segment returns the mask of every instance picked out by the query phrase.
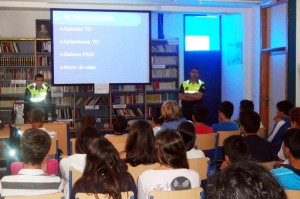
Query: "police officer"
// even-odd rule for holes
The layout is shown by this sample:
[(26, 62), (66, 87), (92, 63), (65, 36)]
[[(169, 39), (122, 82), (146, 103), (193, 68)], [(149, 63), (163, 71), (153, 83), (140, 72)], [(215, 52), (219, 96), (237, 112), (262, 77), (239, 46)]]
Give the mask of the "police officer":
[(25, 102), (24, 112), (25, 114), (25, 121), (28, 122), (30, 109), (34, 107), (39, 107), (44, 109), (46, 114), (46, 117), (49, 110), (47, 105), (51, 105), (52, 101), (50, 87), (45, 81), (44, 83), (44, 76), (41, 74), (37, 74), (36, 76), (35, 74), (34, 82), (30, 84), (26, 87), (24, 100)]
[(182, 82), (179, 92), (178, 96), (181, 101), (182, 109), (183, 116), (187, 119), (192, 121), (192, 114), (193, 106), (200, 103), (201, 105), (205, 90), (205, 86), (204, 82), (199, 79), (199, 70), (196, 68), (192, 68), (189, 74), (190, 78), (191, 79)]

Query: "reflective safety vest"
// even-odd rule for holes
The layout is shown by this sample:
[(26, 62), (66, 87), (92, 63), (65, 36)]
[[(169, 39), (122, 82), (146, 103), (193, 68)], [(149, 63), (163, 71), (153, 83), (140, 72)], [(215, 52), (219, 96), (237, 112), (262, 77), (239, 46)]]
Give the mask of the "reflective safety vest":
[(198, 83), (193, 83), (195, 84), (190, 83), (190, 80), (185, 80), (187, 81), (183, 81), (182, 85), (184, 90), (184, 93), (188, 93), (191, 94), (199, 92), (199, 90), (204, 83), (205, 82), (203, 82), (200, 80), (198, 80)]
[(49, 90), (49, 85), (43, 81), (42, 86), (40, 89), (36, 89), (36, 83), (32, 83), (27, 86), (27, 89), (30, 91), (31, 95), (30, 101), (33, 102), (41, 102), (46, 99), (48, 88)]

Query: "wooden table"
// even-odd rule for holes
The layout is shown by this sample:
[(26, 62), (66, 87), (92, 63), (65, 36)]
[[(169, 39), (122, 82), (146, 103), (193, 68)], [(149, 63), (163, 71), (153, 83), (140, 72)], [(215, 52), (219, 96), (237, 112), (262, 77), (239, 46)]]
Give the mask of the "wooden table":
[(9, 125), (5, 125), (5, 127), (4, 128), (0, 130), (0, 141), (4, 142), (5, 143), (6, 153), (5, 151), (6, 157), (5, 156), (6, 161), (6, 166), (8, 176), (10, 173), (10, 162), (9, 153), (10, 147), (9, 149), (10, 141), (10, 129)]

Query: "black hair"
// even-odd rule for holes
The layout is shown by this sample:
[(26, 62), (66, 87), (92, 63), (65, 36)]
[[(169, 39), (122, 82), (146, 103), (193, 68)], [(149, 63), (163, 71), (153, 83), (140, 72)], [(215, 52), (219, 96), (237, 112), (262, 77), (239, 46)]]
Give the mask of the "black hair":
[(254, 111), (248, 110), (247, 110), (240, 113), (240, 122), (247, 134), (248, 133), (257, 133), (260, 127), (260, 118), (259, 114)]
[(183, 139), (185, 145), (186, 151), (187, 151), (191, 150), (194, 146), (195, 144), (196, 136), (195, 131), (196, 131), (193, 123), (188, 121), (187, 122), (183, 122), (178, 125), (177, 130), (181, 135)]
[(43, 78), (44, 80), (44, 75), (42, 74), (36, 74), (34, 78), (36, 80), (38, 78)]
[(152, 117), (153, 121), (157, 124), (163, 124), (164, 121), (161, 115), (161, 106), (156, 106), (158, 107), (153, 107), (152, 112)]
[(283, 136), (283, 140), (285, 147), (287, 147), (291, 153), (294, 158), (296, 159), (300, 159), (300, 128), (291, 128), (287, 130)]
[(119, 133), (124, 133), (124, 132), (126, 129), (128, 122), (125, 116), (121, 115), (115, 115), (112, 119), (112, 123), (114, 132)]
[(192, 113), (196, 122), (200, 122), (203, 123), (207, 120), (208, 116), (208, 109), (205, 105), (201, 104), (197, 104), (199, 105), (195, 105), (193, 108)]
[(282, 100), (284, 101), (279, 101), (276, 106), (280, 112), (282, 112), (286, 115), (288, 116), (291, 109), (295, 107), (294, 106), (292, 102), (288, 100)]
[(235, 163), (239, 161), (249, 160), (250, 156), (250, 148), (245, 139), (245, 138), (239, 135), (232, 135), (224, 140), (224, 154), (228, 156), (231, 163)]
[(243, 100), (241, 100), (240, 103), (240, 110), (241, 112), (246, 110), (250, 110), (254, 111), (254, 105), (253, 101), (245, 99)]
[(30, 111), (30, 117), (31, 123), (44, 123), (45, 113), (43, 109), (38, 107), (34, 107), (36, 108), (32, 108)]
[(222, 102), (221, 102), (218, 108), (219, 112), (222, 112), (225, 116), (226, 118), (230, 119), (233, 114), (234, 108), (234, 107), (232, 103), (228, 101), (224, 101)]
[(217, 173), (208, 179), (207, 191), (206, 198), (209, 199), (267, 199), (288, 199), (283, 189), (269, 171), (265, 168), (253, 162), (246, 161), (233, 164), (220, 172)]
[(77, 133), (77, 136), (75, 144), (75, 153), (80, 154), (86, 154), (89, 141), (92, 138), (99, 137), (99, 136), (95, 127), (87, 125), (84, 125), (80, 127)]
[(47, 132), (43, 131), (45, 130), (30, 128), (32, 129), (28, 129), (22, 134), (21, 139), (21, 152), (23, 160), (26, 163), (30, 163), (34, 165), (41, 164), (44, 159), (48, 153), (50, 149), (51, 143), (51, 139)]

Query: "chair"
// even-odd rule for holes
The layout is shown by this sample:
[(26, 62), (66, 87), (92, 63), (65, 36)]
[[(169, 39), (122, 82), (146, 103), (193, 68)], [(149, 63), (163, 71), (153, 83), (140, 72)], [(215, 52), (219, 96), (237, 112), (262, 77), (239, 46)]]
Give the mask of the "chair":
[(261, 128), (257, 131), (257, 135), (262, 138), (265, 139), (267, 136), (267, 132), (265, 128)]
[(137, 184), (138, 178), (144, 171), (157, 168), (161, 165), (158, 163), (150, 164), (148, 165), (142, 164), (134, 167), (127, 163), (128, 167), (128, 171), (132, 176), (134, 179), (136, 184)]
[(71, 145), (70, 150), (70, 155), (76, 154), (75, 153), (75, 148), (76, 142), (76, 138), (71, 138), (70, 141), (70, 147)]
[(300, 190), (289, 190), (285, 189), (285, 192), (287, 196), (287, 199), (299, 199), (300, 197)]
[(210, 162), (210, 158), (206, 157), (202, 158), (198, 158), (188, 159), (189, 169), (197, 171), (199, 173), (199, 177), (201, 181), (207, 179), (209, 166)]
[(69, 172), (69, 191), (71, 191), (73, 186), (74, 186), (75, 182), (81, 177), (83, 173), (81, 173), (81, 172), (77, 170), (72, 167), (70, 167)]
[[(95, 198), (94, 194), (81, 193), (77, 193), (75, 196), (75, 198), (82, 199), (95, 199)], [(134, 193), (131, 191), (127, 191), (129, 192), (121, 192), (121, 198), (124, 199), (134, 199)], [(109, 195), (99, 193), (97, 194), (99, 198), (100, 199), (109, 199), (108, 196)]]
[(259, 165), (264, 166), (267, 170), (271, 170), (275, 168), (273, 167), (276, 167), (277, 163), (277, 161), (272, 161), (268, 162), (262, 162), (258, 163)]
[(195, 147), (196, 145), (197, 149), (199, 149), (203, 151), (207, 150), (211, 150), (215, 148), (216, 136), (216, 134), (215, 133), (211, 133), (209, 134), (197, 134), (196, 136)]
[(151, 191), (149, 194), (149, 198), (152, 199), (166, 199), (170, 198), (175, 199), (186, 199), (184, 198), (197, 199), (197, 198), (199, 199), (203, 198), (203, 190), (200, 186), (199, 188), (195, 188), (191, 189), (174, 191)]
[(112, 135), (110, 136), (105, 136), (105, 138), (107, 138), (114, 146), (117, 150), (119, 152), (125, 151), (125, 147), (127, 138), (127, 136), (122, 135), (118, 136)]
[(64, 199), (64, 194), (62, 192), (58, 192), (58, 193), (47, 194), (39, 195), (23, 196), (7, 196), (3, 198), (7, 199)]

